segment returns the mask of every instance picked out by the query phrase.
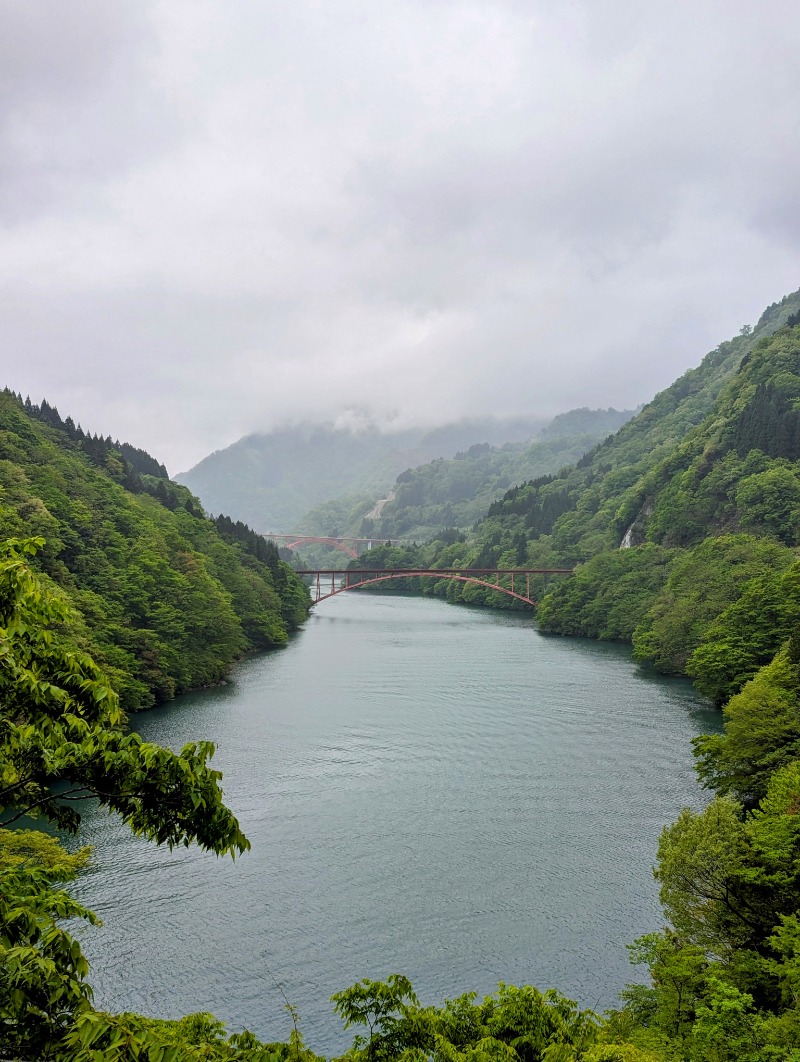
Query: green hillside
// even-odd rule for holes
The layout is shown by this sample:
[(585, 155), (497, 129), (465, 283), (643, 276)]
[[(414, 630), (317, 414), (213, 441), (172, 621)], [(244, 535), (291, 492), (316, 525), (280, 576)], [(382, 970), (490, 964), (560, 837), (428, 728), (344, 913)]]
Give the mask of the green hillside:
[(278, 557), (277, 551), (243, 526), (222, 519), (212, 523), (187, 489), (169, 481), (162, 465), (134, 447), (87, 435), (46, 403), (25, 406), (14, 394), (0, 393), (0, 538), (42, 536), (46, 544), (37, 557), (40, 570), (65, 593), (76, 613), (69, 630), (74, 642), (94, 655), (110, 676), (127, 711), (145, 707), (182, 691), (220, 681), (234, 659), (250, 649), (282, 645), (307, 614), (307, 593), (295, 575)]
[[(800, 542), (800, 318), (795, 311), (774, 335), (762, 337), (743, 358), (739, 370), (723, 390), (709, 415), (677, 446), (617, 497), (612, 529), (629, 548), (598, 554), (541, 604), (540, 621), (544, 630), (632, 640), (637, 658), (663, 671), (692, 674), (701, 689), (721, 703), (738, 690), (760, 665), (767, 662), (800, 618), (796, 548)], [(621, 583), (634, 568), (649, 572), (651, 591), (630, 599)], [(624, 623), (608, 622), (613, 614), (625, 614)]]
[(689, 371), (658, 395), (614, 436), (581, 459), (574, 468), (545, 483), (533, 483), (510, 492), (490, 510), (478, 533), (481, 541), (498, 547), (506, 535), (525, 530), (529, 539), (546, 540), (563, 562), (578, 563), (602, 550), (620, 547), (629, 531), (631, 545), (647, 540), (662, 540), (679, 545), (702, 537), (709, 530), (700, 521), (693, 532), (686, 525), (674, 535), (644, 536), (642, 526), (648, 519), (652, 493), (689, 464), (691, 450), (710, 429), (706, 422), (744, 359), (800, 308), (800, 298), (796, 293), (766, 310), (753, 331), (722, 343), (705, 357), (697, 368)]
[(298, 526), (308, 534), (340, 533), (388, 539), (413, 538), (420, 540), (432, 538), (444, 527), (467, 531), (509, 487), (532, 477), (554, 472), (575, 461), (601, 439), (614, 432), (634, 414), (630, 411), (592, 410), (583, 408), (559, 415), (525, 445), (508, 443), (498, 448), (486, 443), (476, 443), (449, 459), (443, 458), (403, 471), (384, 500), (376, 505), (377, 498), (343, 498), (323, 505), (307, 514)]
[[(547, 632), (633, 642), (637, 658), (669, 673), (693, 675), (701, 689), (721, 704), (772, 656), (797, 615), (792, 588), (794, 549), (800, 541), (800, 412), (800, 293), (768, 308), (754, 329), (724, 343), (574, 466), (510, 489), (463, 542), (446, 535), (415, 549), (384, 548), (369, 555), (375, 566), (578, 567), (574, 576), (555, 585), (537, 584), (539, 626)], [(520, 607), (513, 599), (477, 586), (428, 580), (422, 589), (453, 600), (502, 608)], [(758, 635), (733, 631), (745, 599), (748, 616), (759, 602)]]
[(477, 442), (523, 444), (543, 425), (543, 418), (502, 419), (489, 417), (448, 424), (432, 430), (416, 429), (385, 433), (372, 426), (357, 430), (326, 424), (302, 424), (244, 437), (227, 448), (207, 456), (199, 464), (176, 478), (199, 496), (206, 510), (213, 513), (225, 512), (260, 531), (280, 533), (300, 531), (302, 518), (311, 510), (331, 500), (352, 496), (357, 500), (383, 498), (402, 469), (450, 455)]

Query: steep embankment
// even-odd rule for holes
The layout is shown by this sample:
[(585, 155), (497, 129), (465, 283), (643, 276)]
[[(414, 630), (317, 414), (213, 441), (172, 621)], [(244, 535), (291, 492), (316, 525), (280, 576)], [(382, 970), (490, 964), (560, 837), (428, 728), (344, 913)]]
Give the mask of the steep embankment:
[(111, 676), (128, 711), (172, 697), (177, 692), (219, 681), (233, 660), (247, 650), (285, 644), (289, 632), (307, 616), (308, 594), (295, 574), (279, 560), (277, 551), (243, 526), (224, 520), (210, 522), (188, 490), (169, 481), (162, 465), (135, 448), (88, 436), (46, 404), (25, 407), (13, 394), (0, 393), (0, 538), (42, 536), (47, 542), (38, 559), (42, 571), (62, 589), (77, 612), (70, 637), (99, 660)]

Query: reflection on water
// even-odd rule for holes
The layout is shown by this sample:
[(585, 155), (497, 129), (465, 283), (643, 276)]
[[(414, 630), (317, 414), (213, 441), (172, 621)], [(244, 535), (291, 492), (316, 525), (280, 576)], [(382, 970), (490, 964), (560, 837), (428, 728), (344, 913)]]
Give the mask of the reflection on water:
[(235, 863), (190, 849), (168, 853), (131, 837), (114, 819), (90, 806), (81, 839), (96, 846), (93, 867), (79, 884), (80, 897), (104, 917), (105, 926), (82, 934), (92, 965), (97, 1005), (169, 1017), (203, 1009), (271, 1040), (287, 1036), (290, 1026), (275, 979), (298, 1008), (308, 1045), (325, 1053), (347, 1044), (327, 999), (359, 978), (406, 973), (424, 1001), (439, 1001), (470, 989), (491, 993), (499, 980), (556, 987), (587, 1006), (609, 1007), (625, 982), (633, 979), (624, 944), (662, 924), (651, 870), (660, 829), (684, 806), (704, 802), (693, 775), (689, 739), (720, 724), (688, 684), (643, 674), (624, 647), (540, 636), (527, 617), (453, 608), (442, 602), (390, 595), (343, 595), (322, 604), (287, 649), (241, 663), (231, 683), (138, 716), (135, 726), (147, 738), (176, 747), (197, 736), (215, 741), (226, 793), (254, 847)]

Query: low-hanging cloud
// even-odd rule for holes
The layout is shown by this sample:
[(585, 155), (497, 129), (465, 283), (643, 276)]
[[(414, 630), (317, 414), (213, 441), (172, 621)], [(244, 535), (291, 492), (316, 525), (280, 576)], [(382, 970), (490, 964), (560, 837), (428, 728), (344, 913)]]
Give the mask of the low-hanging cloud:
[(302, 417), (333, 419), (349, 407), (365, 407), (390, 424), (433, 423), (467, 414), (553, 413), (575, 405), (629, 406), (645, 400), (800, 281), (799, 10), (791, 2), (686, 2), (418, 0), (225, 4), (220, 0), (162, 0), (113, 6), (99, 0), (0, 2), (0, 264), (5, 383), (35, 399), (44, 396), (87, 426), (148, 447), (176, 472), (244, 433)]

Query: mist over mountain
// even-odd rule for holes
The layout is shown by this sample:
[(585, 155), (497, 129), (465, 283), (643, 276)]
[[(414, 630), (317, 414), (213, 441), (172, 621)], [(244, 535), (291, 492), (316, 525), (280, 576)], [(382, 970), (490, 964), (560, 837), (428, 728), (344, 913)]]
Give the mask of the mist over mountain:
[(281, 533), (296, 530), (298, 521), (310, 510), (327, 501), (348, 494), (363, 494), (378, 497), (389, 490), (400, 471), (441, 458), (447, 458), (475, 444), (523, 446), (546, 424), (546, 418), (532, 416), (528, 418), (501, 418), (466, 419), (432, 428), (415, 428), (394, 432), (383, 432), (373, 425), (354, 430), (329, 424), (302, 423), (263, 434), (248, 435), (225, 449), (215, 452), (175, 479), (197, 494), (208, 512), (224, 512), (260, 530)]
[(496, 448), (487, 442), (474, 443), (451, 458), (439, 458), (401, 472), (387, 495), (379, 499), (369, 496), (342, 496), (315, 508), (301, 519), (297, 530), (310, 535), (331, 535), (344, 534), (396, 540), (413, 538), (419, 541), (434, 538), (445, 528), (465, 531), (484, 517), (488, 508), (510, 487), (531, 478), (556, 472), (575, 461), (632, 417), (634, 411), (598, 410), (583, 408), (560, 414), (523, 445), (508, 443)]

